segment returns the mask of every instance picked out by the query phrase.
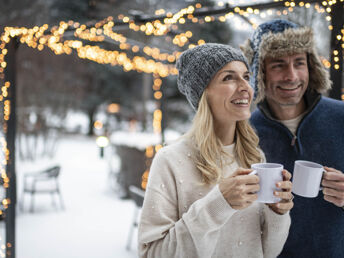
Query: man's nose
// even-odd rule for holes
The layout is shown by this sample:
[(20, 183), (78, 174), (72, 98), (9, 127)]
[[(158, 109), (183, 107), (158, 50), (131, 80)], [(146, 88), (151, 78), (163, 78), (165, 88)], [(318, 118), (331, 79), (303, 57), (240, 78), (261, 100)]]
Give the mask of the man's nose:
[(294, 68), (293, 64), (288, 64), (285, 70), (284, 76), (284, 80), (289, 81), (293, 81), (298, 78), (297, 77), (295, 66)]

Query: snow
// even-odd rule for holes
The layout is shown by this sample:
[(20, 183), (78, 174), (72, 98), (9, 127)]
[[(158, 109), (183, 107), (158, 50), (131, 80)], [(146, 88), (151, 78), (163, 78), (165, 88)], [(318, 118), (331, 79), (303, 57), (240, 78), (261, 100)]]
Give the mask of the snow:
[[(142, 132), (132, 132), (118, 131), (114, 133), (113, 133), (110, 138), (110, 142), (116, 145), (123, 145), (136, 148), (140, 150), (145, 150), (147, 146), (161, 144), (161, 134), (148, 133)], [(166, 130), (165, 133), (165, 140), (167, 144), (169, 144), (174, 141), (178, 139), (181, 135), (181, 134), (175, 131), (171, 130)]]
[[(58, 207), (52, 205), (51, 195), (36, 195), (35, 202), (35, 209), (33, 213), (29, 213), (30, 195), (25, 195), (24, 211), (18, 208), (16, 222), (16, 253), (18, 258), (59, 258), (63, 257), (70, 258), (90, 258), (99, 257), (104, 258), (117, 257), (126, 258), (137, 257), (137, 229), (135, 229), (132, 241), (131, 250), (127, 251), (125, 247), (135, 208), (133, 201), (129, 200), (122, 200), (117, 197), (115, 191), (110, 187), (111, 183), (107, 158), (101, 159), (99, 153), (99, 149), (96, 145), (95, 138), (89, 138), (85, 136), (69, 137), (60, 138), (59, 145), (56, 156), (53, 160), (38, 160), (34, 163), (17, 160), (18, 202), (22, 205), (23, 198), (21, 190), (23, 173), (37, 171), (59, 163), (62, 167), (60, 179), (60, 185), (65, 205), (65, 211), (58, 208), (60, 203), (56, 200)], [(108, 150), (105, 154), (110, 158)]]

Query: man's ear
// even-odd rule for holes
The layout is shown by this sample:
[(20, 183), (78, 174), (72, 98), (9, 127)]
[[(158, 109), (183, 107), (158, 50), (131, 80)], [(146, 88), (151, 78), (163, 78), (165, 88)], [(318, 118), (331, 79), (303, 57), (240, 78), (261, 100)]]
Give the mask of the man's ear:
[(265, 82), (266, 76), (266, 72), (265, 65), (266, 63), (264, 58), (261, 69), (263, 77), (263, 81)]

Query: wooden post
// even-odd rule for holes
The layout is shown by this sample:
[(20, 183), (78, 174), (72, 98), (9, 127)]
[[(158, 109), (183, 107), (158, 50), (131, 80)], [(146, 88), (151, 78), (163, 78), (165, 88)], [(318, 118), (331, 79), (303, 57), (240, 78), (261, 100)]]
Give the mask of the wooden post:
[(10, 101), (10, 113), (8, 122), (5, 121), (5, 136), (9, 153), (9, 159), (6, 166), (6, 172), (9, 179), (9, 185), (6, 191), (6, 198), (10, 200), (8, 207), (5, 211), (6, 245), (6, 258), (15, 258), (15, 221), (16, 213), (15, 215), (16, 199), (16, 184), (15, 161), (15, 147), (16, 125), (16, 54), (18, 46), (17, 38), (13, 38), (7, 45), (8, 55), (7, 53), (6, 58), (7, 66), (5, 70), (5, 81), (10, 82), (10, 86), (8, 89), (8, 97), (3, 101)]
[[(166, 97), (165, 95), (167, 91), (165, 89), (164, 91), (164, 86), (162, 83), (160, 90), (162, 94), (162, 98), (160, 100), (160, 109), (162, 113), (161, 126), (161, 143), (162, 145), (165, 144), (165, 136), (166, 118), (166, 105), (165, 100), (166, 102)], [(163, 78), (159, 78), (162, 80), (163, 80)]]
[(343, 28), (344, 20), (343, 10), (344, 11), (343, 3), (337, 0), (337, 3), (332, 6), (331, 17), (332, 24), (333, 30), (332, 28), (331, 35), (330, 58), (331, 66), (330, 75), (333, 82), (332, 89), (329, 94), (330, 97), (336, 99), (340, 100), (342, 95), (343, 69), (343, 52), (341, 44), (343, 44), (342, 40), (337, 38), (338, 35), (342, 35), (341, 30)]
[(150, 97), (152, 82), (152, 75), (147, 73), (143, 73), (143, 78), (142, 97), (142, 127), (143, 131), (146, 131), (147, 129), (147, 112), (148, 114), (147, 107), (147, 102), (149, 101)]

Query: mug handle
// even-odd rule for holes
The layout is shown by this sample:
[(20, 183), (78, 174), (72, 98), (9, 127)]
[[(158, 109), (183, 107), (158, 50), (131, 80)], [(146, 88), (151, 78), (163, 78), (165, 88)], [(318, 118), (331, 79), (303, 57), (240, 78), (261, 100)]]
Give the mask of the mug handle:
[[(320, 191), (324, 190), (323, 189), (323, 188), (320, 183), (319, 190)], [(324, 173), (327, 171), (323, 170), (323, 176), (324, 174)], [(322, 181), (322, 178), (321, 179)]]

